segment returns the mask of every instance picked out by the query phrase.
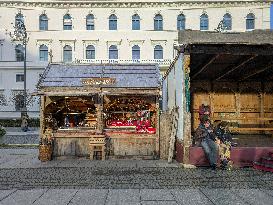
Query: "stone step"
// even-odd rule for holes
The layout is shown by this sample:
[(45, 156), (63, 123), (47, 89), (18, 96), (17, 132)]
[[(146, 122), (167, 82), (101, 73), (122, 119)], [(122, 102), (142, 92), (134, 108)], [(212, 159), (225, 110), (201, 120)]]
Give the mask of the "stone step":
[(253, 164), (253, 168), (256, 169), (263, 171), (265, 171), (272, 172), (273, 174), (273, 165), (263, 163), (259, 162), (254, 162)]

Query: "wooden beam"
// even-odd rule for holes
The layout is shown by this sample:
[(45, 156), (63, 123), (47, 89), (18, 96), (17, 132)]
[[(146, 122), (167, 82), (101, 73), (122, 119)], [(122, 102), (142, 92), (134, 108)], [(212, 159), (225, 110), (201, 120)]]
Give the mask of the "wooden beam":
[(190, 45), (189, 45), (187, 50), (185, 50), (186, 55), (187, 54), (193, 54), (191, 53), (200, 54), (221, 54), (242, 55), (259, 55), (272, 56), (273, 54), (273, 45), (250, 45), (244, 44), (246, 45), (238, 44), (215, 44), (217, 45), (211, 44), (192, 44)]
[(216, 55), (214, 55), (203, 67), (199, 69), (200, 70), (196, 72), (198, 73), (196, 73), (191, 77), (194, 78), (198, 75), (204, 70), (216, 59), (221, 55), (218, 54)]
[(242, 81), (248, 79), (248, 78), (258, 74), (265, 71), (266, 70), (270, 68), (273, 68), (273, 64), (271, 61), (271, 64), (270, 62), (268, 66), (267, 64), (267, 66), (257, 70), (255, 70), (251, 73), (245, 76), (238, 81)]
[(236, 66), (232, 68), (225, 73), (220, 76), (216, 79), (217, 81), (221, 79), (225, 76), (229, 74), (239, 68), (247, 63), (257, 57), (257, 55), (254, 55), (252, 56), (239, 64)]

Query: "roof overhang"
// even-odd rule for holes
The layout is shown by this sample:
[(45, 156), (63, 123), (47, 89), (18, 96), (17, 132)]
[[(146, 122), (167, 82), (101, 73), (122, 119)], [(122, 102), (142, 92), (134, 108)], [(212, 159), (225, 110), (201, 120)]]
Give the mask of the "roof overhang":
[(273, 80), (273, 32), (268, 30), (237, 33), (223, 32), (225, 33), (196, 31), (180, 31), (178, 40), (179, 45), (174, 48), (186, 55), (190, 55), (191, 80), (230, 81), (269, 81)]

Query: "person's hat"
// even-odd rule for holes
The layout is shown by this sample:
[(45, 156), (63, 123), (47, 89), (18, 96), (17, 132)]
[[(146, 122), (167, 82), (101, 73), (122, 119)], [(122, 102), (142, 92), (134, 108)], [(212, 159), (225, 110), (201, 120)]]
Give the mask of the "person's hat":
[(209, 116), (208, 115), (204, 115), (200, 117), (200, 122), (203, 124), (208, 121), (209, 123), (210, 121)]

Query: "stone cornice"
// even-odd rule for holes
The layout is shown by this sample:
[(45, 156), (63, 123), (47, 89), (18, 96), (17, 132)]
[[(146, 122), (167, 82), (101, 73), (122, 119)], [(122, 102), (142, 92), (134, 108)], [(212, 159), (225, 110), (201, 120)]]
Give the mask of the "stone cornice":
[(72, 1), (0, 1), (0, 7), (34, 7), (55, 8), (59, 8), (63, 9), (72, 8), (144, 8), (167, 7), (221, 7), (226, 6), (224, 7), (247, 6), (259, 6), (270, 5), (270, 1), (264, 0), (236, 0), (208, 1), (199, 1), (201, 0), (195, 1), (194, 0), (188, 1), (170, 1), (166, 2), (164, 1), (160, 2), (148, 1), (144, 2), (138, 1), (133, 2), (125, 1), (124, 2), (118, 1), (77, 1)]

